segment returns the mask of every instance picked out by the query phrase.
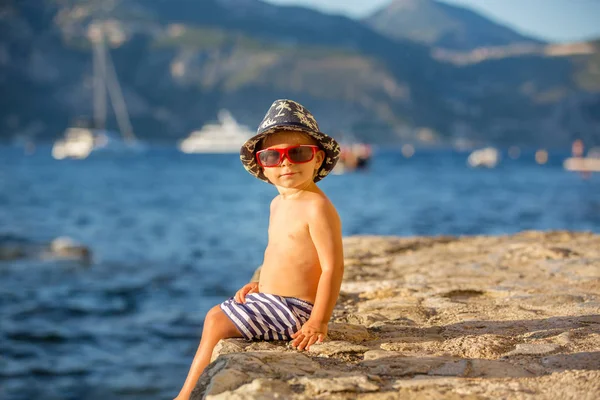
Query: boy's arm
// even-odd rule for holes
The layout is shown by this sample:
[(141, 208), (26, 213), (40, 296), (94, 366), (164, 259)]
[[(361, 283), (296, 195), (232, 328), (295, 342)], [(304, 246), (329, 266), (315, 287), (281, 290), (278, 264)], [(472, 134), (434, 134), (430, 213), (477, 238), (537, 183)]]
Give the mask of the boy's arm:
[(309, 231), (317, 252), (321, 268), (321, 275), (319, 280), (315, 302), (310, 318), (303, 326), (301, 330), (292, 336), (295, 340), (291, 344), (301, 350), (309, 348), (315, 341), (322, 341), (327, 333), (327, 326), (338, 298), (344, 270), (343, 259), (343, 251), (341, 227), (341, 222), (333, 205), (327, 201), (317, 201), (311, 209), (309, 220)]

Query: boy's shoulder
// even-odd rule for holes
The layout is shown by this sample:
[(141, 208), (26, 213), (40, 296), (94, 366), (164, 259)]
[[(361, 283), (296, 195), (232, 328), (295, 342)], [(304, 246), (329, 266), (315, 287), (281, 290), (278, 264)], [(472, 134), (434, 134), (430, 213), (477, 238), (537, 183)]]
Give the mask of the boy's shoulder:
[(317, 192), (307, 192), (305, 197), (308, 202), (316, 207), (330, 206), (333, 207), (333, 204), (327, 196), (321, 191)]
[[(312, 191), (304, 191), (301, 196), (289, 203), (291, 207), (296, 207), (305, 211), (309, 211), (318, 213), (321, 212), (332, 211), (337, 212), (331, 200), (321, 191), (316, 192)], [(281, 202), (288, 202), (284, 200), (281, 195), (277, 195), (271, 202), (271, 208), (276, 207)]]
[(332, 219), (339, 220), (339, 216), (336, 209), (334, 205), (328, 197), (322, 192), (313, 192), (308, 195), (307, 200), (303, 205), (303, 206), (308, 213), (310, 219)]

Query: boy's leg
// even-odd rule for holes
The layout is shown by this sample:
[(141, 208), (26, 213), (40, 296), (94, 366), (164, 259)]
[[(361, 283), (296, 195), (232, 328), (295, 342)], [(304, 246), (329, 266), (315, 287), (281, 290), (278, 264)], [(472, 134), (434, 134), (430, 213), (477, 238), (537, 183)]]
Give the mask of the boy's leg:
[(205, 318), (201, 340), (185, 382), (177, 398), (178, 399), (188, 399), (200, 376), (210, 361), (214, 347), (221, 339), (237, 337), (242, 337), (242, 335), (231, 321), (220, 308), (220, 306), (214, 306), (207, 314)]

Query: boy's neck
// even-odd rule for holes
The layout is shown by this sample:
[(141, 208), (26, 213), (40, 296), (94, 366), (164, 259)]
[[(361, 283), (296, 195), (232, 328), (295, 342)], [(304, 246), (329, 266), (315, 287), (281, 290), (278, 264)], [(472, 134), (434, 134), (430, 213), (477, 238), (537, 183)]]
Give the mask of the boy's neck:
[(285, 200), (290, 200), (295, 199), (299, 197), (304, 193), (309, 192), (318, 192), (321, 190), (317, 186), (315, 182), (311, 181), (304, 186), (296, 188), (287, 188), (276, 186), (279, 192), (282, 199)]

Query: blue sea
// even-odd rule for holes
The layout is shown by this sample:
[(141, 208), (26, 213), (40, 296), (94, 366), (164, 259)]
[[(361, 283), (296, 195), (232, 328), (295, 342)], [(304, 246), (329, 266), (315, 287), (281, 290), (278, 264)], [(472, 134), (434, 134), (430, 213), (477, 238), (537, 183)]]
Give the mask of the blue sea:
[[(204, 314), (247, 282), (261, 262), (267, 239), (268, 205), (277, 190), (244, 171), (236, 155), (184, 155), (173, 149), (158, 147), (128, 158), (97, 155), (84, 160), (54, 161), (43, 147), (30, 157), (13, 148), (0, 148), (0, 240), (44, 245), (59, 237), (68, 237), (89, 247), (93, 255), (91, 264), (35, 257), (0, 262), (0, 399), (165, 399), (174, 397), (182, 384), (199, 341)], [(470, 169), (466, 163), (468, 154), (447, 150), (418, 150), (410, 160), (394, 149), (377, 149), (368, 170), (327, 177), (320, 185), (340, 211), (344, 235), (458, 235), (507, 234), (525, 230), (567, 230), (600, 232), (600, 174), (585, 178), (562, 169), (562, 162), (569, 154), (550, 153), (548, 164), (537, 165), (532, 152), (524, 151), (516, 161), (505, 156), (495, 169)]]

